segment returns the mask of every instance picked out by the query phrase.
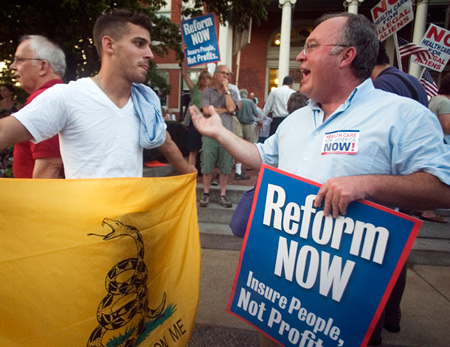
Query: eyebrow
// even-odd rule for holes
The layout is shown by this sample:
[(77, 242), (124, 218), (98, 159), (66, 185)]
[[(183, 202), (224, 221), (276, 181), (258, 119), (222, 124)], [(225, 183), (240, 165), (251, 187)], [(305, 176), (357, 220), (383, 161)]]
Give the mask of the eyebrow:
[(138, 37), (134, 37), (133, 40), (148, 42), (150, 43), (152, 41), (148, 39), (143, 37), (137, 36)]

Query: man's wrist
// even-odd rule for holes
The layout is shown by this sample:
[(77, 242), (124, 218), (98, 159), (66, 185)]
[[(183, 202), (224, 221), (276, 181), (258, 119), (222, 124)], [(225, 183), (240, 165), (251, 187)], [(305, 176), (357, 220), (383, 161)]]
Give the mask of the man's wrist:
[(225, 94), (230, 95), (230, 91), (229, 90), (225, 90)]

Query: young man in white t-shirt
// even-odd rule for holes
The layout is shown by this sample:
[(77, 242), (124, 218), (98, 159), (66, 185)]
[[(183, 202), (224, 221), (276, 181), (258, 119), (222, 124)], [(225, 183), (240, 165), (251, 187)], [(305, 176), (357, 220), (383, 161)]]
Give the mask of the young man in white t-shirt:
[[(65, 85), (59, 85), (44, 92), (29, 105), (13, 116), (0, 120), (0, 148), (27, 140), (40, 141), (60, 133), (61, 152), (65, 168), (66, 178), (137, 177), (141, 177), (143, 170), (143, 148), (158, 148), (178, 171), (182, 173), (196, 172), (196, 169), (185, 160), (165, 129), (159, 99), (151, 89), (143, 85), (145, 81), (149, 62), (154, 57), (150, 47), (151, 20), (145, 15), (125, 10), (115, 10), (98, 18), (94, 27), (94, 41), (101, 60), (101, 68), (98, 74), (91, 78), (83, 78)], [(144, 117), (146, 121), (141, 121), (139, 117)]]

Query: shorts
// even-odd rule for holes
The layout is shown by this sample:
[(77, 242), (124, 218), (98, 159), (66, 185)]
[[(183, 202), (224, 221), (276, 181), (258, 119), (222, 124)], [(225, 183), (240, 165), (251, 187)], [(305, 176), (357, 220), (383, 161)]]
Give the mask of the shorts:
[(252, 143), (256, 143), (257, 142), (257, 138), (256, 127), (254, 124), (244, 124), (239, 121), (237, 117), (233, 117), (233, 119), (234, 133), (241, 138), (242, 138)]
[(188, 127), (187, 142), (187, 150), (190, 151), (197, 151), (201, 149), (202, 145), (202, 139), (201, 141), (202, 136), (196, 129), (191, 121)]
[(210, 174), (215, 169), (216, 163), (221, 173), (228, 175), (230, 174), (233, 166), (233, 157), (226, 151), (224, 147), (219, 144), (216, 140), (203, 136), (202, 139), (202, 146), (200, 160), (201, 158), (201, 170), (202, 174)]

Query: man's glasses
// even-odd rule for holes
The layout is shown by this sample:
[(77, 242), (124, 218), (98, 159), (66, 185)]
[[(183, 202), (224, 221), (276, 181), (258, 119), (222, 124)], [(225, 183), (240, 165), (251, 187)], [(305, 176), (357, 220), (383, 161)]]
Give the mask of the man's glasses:
[(321, 46), (325, 46), (340, 47), (348, 47), (347, 45), (337, 44), (326, 44), (310, 43), (306, 43), (304, 47), (303, 47), (301, 51), (303, 51), (304, 55), (306, 56), (313, 50)]
[(37, 58), (25, 58), (17, 56), (15, 56), (13, 62), (13, 63), (18, 64), (22, 63), (23, 62), (28, 60), (32, 60), (41, 61), (45, 59)]
[(217, 71), (217, 73), (219, 73), (223, 74), (227, 76), (230, 76), (232, 74), (229, 72), (221, 71)]

